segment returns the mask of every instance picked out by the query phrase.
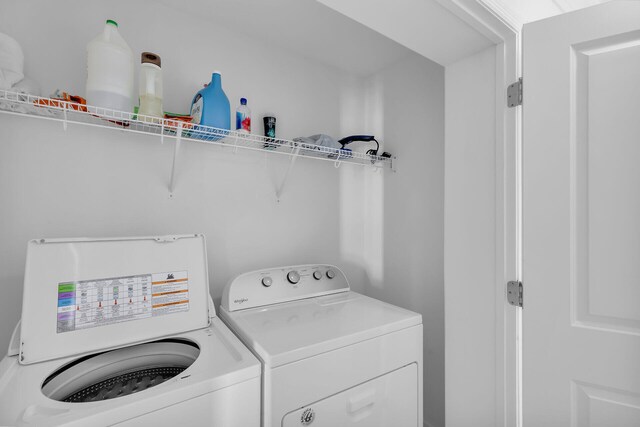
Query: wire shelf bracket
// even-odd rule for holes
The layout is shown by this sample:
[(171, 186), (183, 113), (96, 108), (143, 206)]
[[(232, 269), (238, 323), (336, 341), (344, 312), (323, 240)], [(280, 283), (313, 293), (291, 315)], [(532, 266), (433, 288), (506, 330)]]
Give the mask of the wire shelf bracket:
[(67, 110), (66, 105), (64, 109), (63, 120), (63, 130), (66, 131), (68, 126), (67, 115)]
[[(179, 123), (177, 129), (177, 134), (174, 148), (170, 179), (169, 184), (169, 197), (173, 197), (173, 193), (175, 188), (175, 181), (177, 165), (178, 157), (179, 152), (182, 138), (182, 123)], [(163, 135), (161, 135), (161, 141), (163, 141)]]
[(279, 204), (284, 189), (290, 174), (296, 161), (299, 156), (300, 150), (300, 145), (296, 144), (292, 150), (290, 160), (286, 171), (279, 186), (276, 191), (276, 200)]

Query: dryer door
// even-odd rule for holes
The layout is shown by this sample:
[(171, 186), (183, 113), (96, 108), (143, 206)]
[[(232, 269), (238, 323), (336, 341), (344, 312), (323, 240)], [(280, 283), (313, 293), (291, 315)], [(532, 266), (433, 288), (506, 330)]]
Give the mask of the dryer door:
[(282, 427), (296, 427), (310, 425), (314, 427), (356, 426), (378, 427), (399, 426), (405, 427), (418, 426), (418, 392), (418, 370), (416, 364), (412, 364), (384, 375), (292, 412), (283, 417)]

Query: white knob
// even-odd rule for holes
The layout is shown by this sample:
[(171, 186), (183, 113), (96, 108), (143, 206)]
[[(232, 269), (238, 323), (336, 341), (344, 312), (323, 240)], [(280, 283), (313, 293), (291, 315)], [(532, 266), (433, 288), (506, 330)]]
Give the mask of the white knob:
[(319, 271), (314, 271), (313, 275), (314, 279), (319, 280), (322, 278), (322, 273)]
[(328, 270), (327, 270), (326, 274), (329, 279), (333, 279), (335, 276), (336, 275), (334, 271), (330, 269)]
[(292, 284), (297, 284), (300, 280), (300, 276), (298, 272), (294, 271), (290, 271), (287, 275), (287, 277), (288, 281)]
[(262, 280), (262, 285), (266, 287), (270, 287), (272, 284), (272, 278), (270, 277), (264, 277)]

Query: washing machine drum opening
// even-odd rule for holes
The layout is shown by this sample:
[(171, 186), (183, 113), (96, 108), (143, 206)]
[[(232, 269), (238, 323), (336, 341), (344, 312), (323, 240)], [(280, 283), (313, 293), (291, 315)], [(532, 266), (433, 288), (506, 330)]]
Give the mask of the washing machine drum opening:
[(49, 398), (60, 401), (74, 403), (93, 402), (116, 398), (140, 392), (163, 383), (180, 374), (196, 361), (200, 351), (194, 342), (183, 340), (163, 340), (124, 348), (81, 358), (61, 368), (48, 377), (43, 384), (42, 391)]

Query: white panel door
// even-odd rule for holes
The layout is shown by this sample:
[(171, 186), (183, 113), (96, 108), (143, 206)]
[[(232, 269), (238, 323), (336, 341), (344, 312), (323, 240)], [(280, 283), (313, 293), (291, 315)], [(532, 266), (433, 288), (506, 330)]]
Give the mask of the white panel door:
[(617, 1), (525, 25), (523, 32), (524, 123), (523, 174), (523, 265), (524, 296), (523, 325), (523, 420), (526, 427), (588, 427), (640, 427), (640, 1)]

